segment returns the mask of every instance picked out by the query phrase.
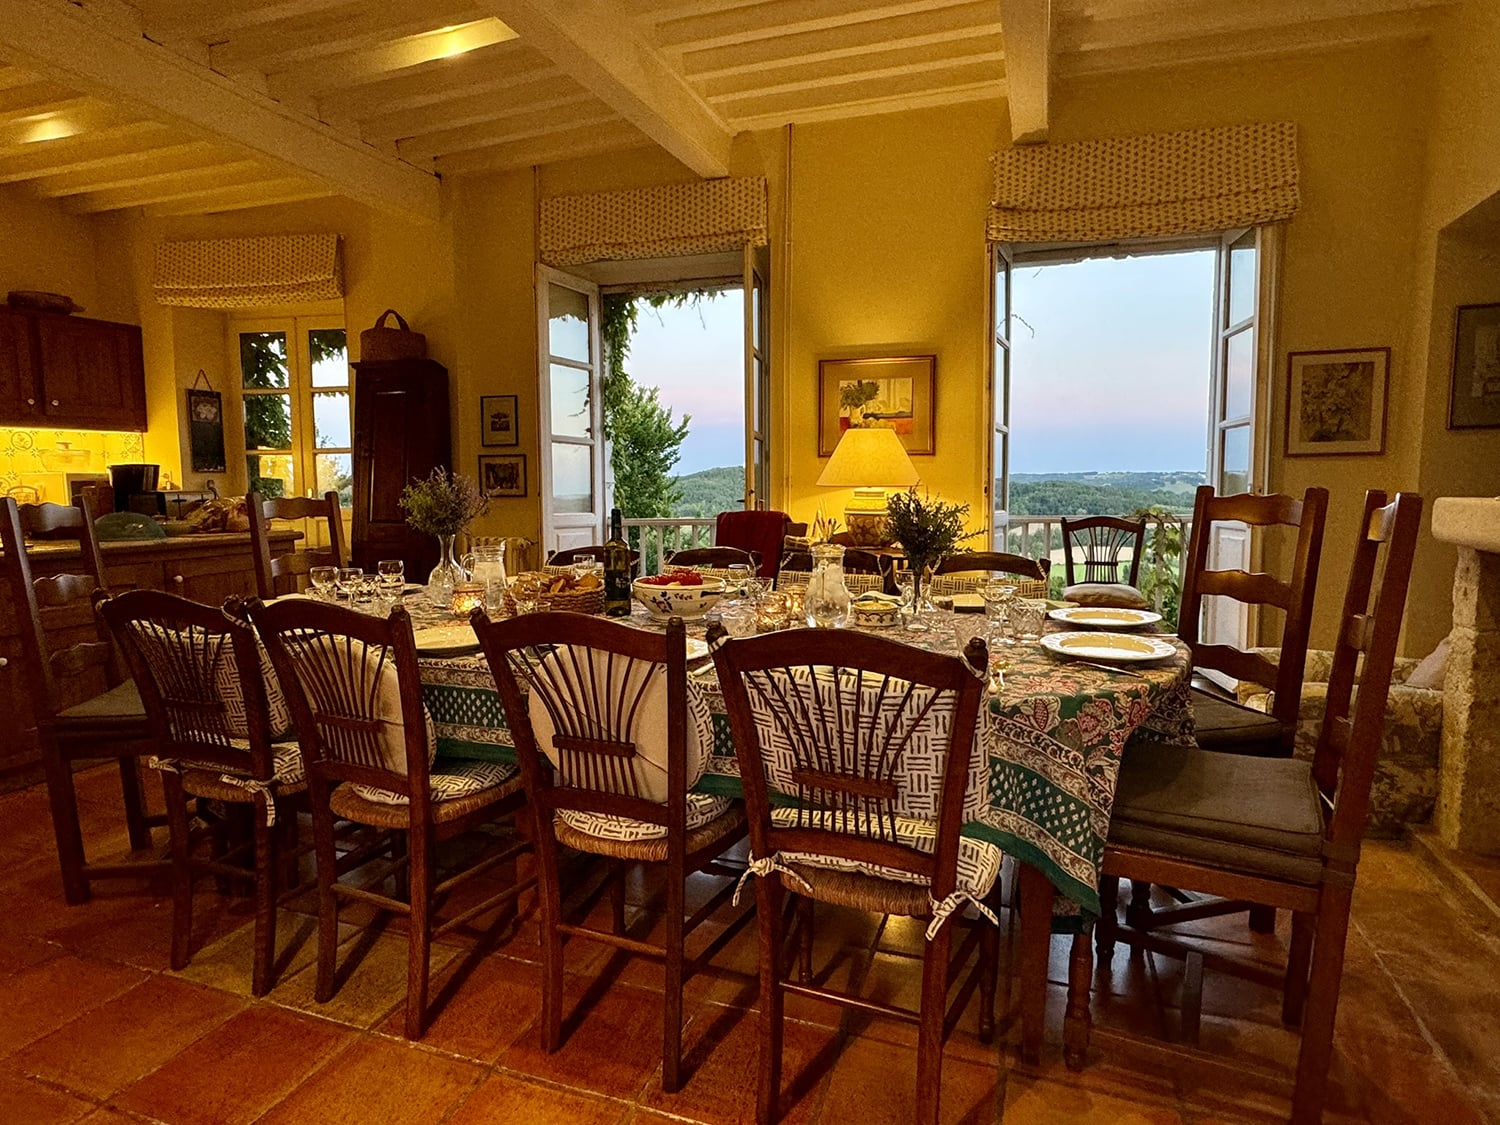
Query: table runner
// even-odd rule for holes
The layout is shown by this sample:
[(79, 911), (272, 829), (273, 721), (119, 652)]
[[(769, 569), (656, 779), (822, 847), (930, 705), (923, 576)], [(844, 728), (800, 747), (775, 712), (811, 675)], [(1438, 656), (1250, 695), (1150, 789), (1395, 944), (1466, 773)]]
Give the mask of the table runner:
[[(1125, 743), (1137, 730), (1161, 740), (1191, 744), (1193, 731), (1188, 653), (1179, 643), (1175, 656), (1154, 665), (1115, 670), (1059, 660), (1035, 644), (1006, 648), (1005, 687), (990, 696), (976, 736), (989, 763), (989, 802), (980, 819), (965, 826), (965, 833), (984, 838), (1044, 872), (1075, 913), (1098, 914), (1097, 880)], [(514, 761), (514, 753), (497, 691), (483, 655), (419, 660), (424, 700), (435, 722), (439, 757)], [(714, 750), (699, 791), (739, 794), (738, 767), (722, 698), (710, 663), (693, 673), (708, 693), (713, 714)], [(950, 625), (940, 617), (937, 629), (924, 633), (883, 630), (895, 639), (937, 651), (955, 652)], [(639, 613), (629, 623), (652, 628), (652, 619)], [(432, 616), (413, 605), (414, 617), (427, 624)], [(702, 633), (702, 626), (690, 623), (690, 632)]]

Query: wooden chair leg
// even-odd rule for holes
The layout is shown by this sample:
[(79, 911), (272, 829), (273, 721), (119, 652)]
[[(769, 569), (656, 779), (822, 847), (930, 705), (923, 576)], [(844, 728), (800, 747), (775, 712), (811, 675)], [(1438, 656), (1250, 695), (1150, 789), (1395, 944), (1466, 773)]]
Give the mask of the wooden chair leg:
[(318, 956), (315, 998), (319, 1003), (327, 1002), (333, 995), (338, 939), (338, 903), (334, 888), (337, 877), (337, 854), (335, 846), (333, 816), (327, 804), (327, 789), (314, 796), (313, 826), (319, 909)]
[(1297, 1026), (1301, 1021), (1307, 994), (1316, 916), (1294, 911), (1291, 922), (1292, 928), (1284, 988), (1282, 1020), (1289, 1026)]
[(1351, 888), (1325, 885), (1315, 924), (1311, 965), (1293, 1098), (1291, 1120), (1294, 1125), (1314, 1125), (1321, 1120), (1333, 1050), (1333, 1038), (1340, 988), (1351, 901)]
[(130, 846), (133, 851), (149, 850), (153, 844), (146, 806), (145, 794), (140, 772), (139, 759), (133, 756), (118, 758), (118, 766), (121, 777), (123, 802)]
[(914, 1120), (917, 1125), (937, 1125), (941, 1084), (943, 1038), (952, 932), (952, 922), (941, 927), (935, 937), (927, 943), (923, 958), (919, 1029), (918, 1034), (916, 1103)]
[(812, 980), (813, 970), (812, 966), (815, 916), (815, 901), (807, 896), (797, 896), (796, 903), (798, 926), (798, 978), (800, 983), (807, 984)]
[(1252, 932), (1263, 935), (1275, 934), (1276, 924), (1276, 910), (1271, 907), (1256, 905), (1249, 909), (1249, 926)]
[(1033, 1065), (1039, 1062), (1044, 1030), (1048, 968), (1052, 919), (1052, 907), (1055, 891), (1047, 876), (1031, 864), (1019, 863), (1018, 870), (1021, 908), (1020, 957), (1019, 976), (1021, 1035), (1019, 1051), (1022, 1061)]
[(1088, 933), (1080, 929), (1072, 938), (1069, 961), (1069, 983), (1064, 1025), (1064, 1055), (1067, 1068), (1074, 1070), (1081, 1070), (1085, 1063), (1091, 1035), (1090, 989), (1093, 973), (1092, 944)]
[(683, 988), (683, 956), (685, 909), (685, 872), (681, 869), (680, 857), (669, 866), (666, 895), (664, 1014), (663, 1057), (663, 1074), (662, 1085), (664, 1093), (674, 1093), (681, 1088), (681, 1055)]
[(84, 873), (85, 857), (73, 780), (70, 764), (53, 738), (44, 732), (39, 732), (41, 739), (41, 754), (66, 903), (74, 905), (88, 902), (90, 895), (88, 879)]
[(780, 968), (782, 963), (785, 923), (782, 912), (784, 892), (778, 875), (757, 878), (756, 885), (760, 963), (759, 982), (760, 1037), (757, 1079), (757, 1125), (772, 1125), (779, 1120), (783, 1034), (784, 995), (780, 986)]
[(562, 936), (558, 928), (561, 918), (561, 908), (556, 846), (540, 840), (537, 857), (538, 873), (538, 890), (543, 973), (542, 1036), (544, 1049), (548, 1054), (557, 1051), (561, 1044), (564, 958)]
[(1101, 876), (1099, 887), (1101, 913), (1095, 925), (1095, 939), (1097, 955), (1101, 963), (1111, 961), (1116, 942), (1119, 880), (1116, 876)]
[(253, 831), (255, 875), (255, 910), (252, 991), (256, 997), (264, 996), (270, 989), (272, 967), (274, 963), (276, 936), (276, 906), (278, 879), (277, 829), (266, 824), (266, 812), (257, 807)]
[[(980, 974), (980, 992), (979, 1037), (982, 1044), (988, 1045), (993, 1042), (995, 1029), (995, 997), (997, 985), (999, 956), (999, 928), (990, 924), (982, 918), (976, 923), (983, 927), (979, 955), (981, 959)], [(989, 900), (989, 904), (999, 917), (1000, 896), (997, 892)]]
[(425, 1030), (427, 1016), (430, 957), (432, 891), (434, 876), (431, 843), (424, 832), (408, 832), (408, 881), (410, 889), (408, 928), (408, 974), (405, 1025), (405, 1036), (412, 1040), (421, 1038)]
[(1131, 900), (1126, 909), (1126, 923), (1136, 928), (1150, 928), (1151, 907), (1150, 902), (1150, 882), (1131, 880)]
[(609, 862), (609, 889), (611, 905), (613, 934), (623, 935), (625, 931), (626, 888), (625, 883), (627, 869), (623, 861), (613, 858)]
[(168, 821), (172, 871), (173, 916), (170, 963), (174, 970), (184, 969), (190, 961), (193, 876), (190, 848), (191, 842), (187, 803), (178, 773), (164, 769), (162, 778)]

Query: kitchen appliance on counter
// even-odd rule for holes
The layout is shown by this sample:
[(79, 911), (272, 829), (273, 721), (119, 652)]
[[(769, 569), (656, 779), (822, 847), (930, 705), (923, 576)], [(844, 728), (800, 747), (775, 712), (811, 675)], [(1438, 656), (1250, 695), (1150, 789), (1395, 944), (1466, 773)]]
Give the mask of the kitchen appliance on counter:
[(164, 515), (166, 511), (164, 494), (157, 490), (159, 479), (159, 465), (139, 463), (122, 463), (111, 466), (109, 471), (114, 494), (114, 510), (118, 512), (132, 511), (149, 516)]

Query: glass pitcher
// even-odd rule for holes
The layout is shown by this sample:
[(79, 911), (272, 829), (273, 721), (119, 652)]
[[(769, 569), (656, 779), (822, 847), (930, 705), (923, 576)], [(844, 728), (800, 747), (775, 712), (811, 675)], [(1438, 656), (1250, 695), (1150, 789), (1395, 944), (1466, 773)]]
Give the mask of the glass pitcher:
[(468, 572), (471, 582), (483, 584), (486, 594), (486, 605), (497, 606), (508, 584), (505, 562), (506, 546), (504, 542), (499, 543), (478, 545), (462, 557), (461, 563)]
[(843, 569), (844, 549), (841, 545), (824, 543), (812, 545), (813, 568), (802, 600), (808, 624), (817, 627), (835, 627), (843, 623), (847, 615), (851, 596), (845, 583)]

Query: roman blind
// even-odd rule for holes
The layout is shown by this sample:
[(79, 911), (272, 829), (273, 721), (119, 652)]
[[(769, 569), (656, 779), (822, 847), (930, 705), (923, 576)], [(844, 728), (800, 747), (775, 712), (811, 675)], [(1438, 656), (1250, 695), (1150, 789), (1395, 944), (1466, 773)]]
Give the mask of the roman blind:
[(1054, 145), (1019, 146), (994, 154), (994, 185), (986, 232), (991, 241), (1003, 242), (1095, 242), (1216, 232), (1291, 218), (1299, 204), (1296, 126), (1292, 123), (1264, 123)]
[(767, 243), (767, 192), (764, 178), (728, 178), (663, 185), (619, 192), (556, 196), (541, 201), (539, 256), (545, 264), (563, 266), (598, 261), (668, 257), (719, 252)]
[(162, 305), (217, 309), (253, 308), (342, 298), (344, 291), (343, 264), (339, 235), (331, 233), (319, 233), (208, 240), (170, 241), (158, 245), (153, 286), (157, 301)]

